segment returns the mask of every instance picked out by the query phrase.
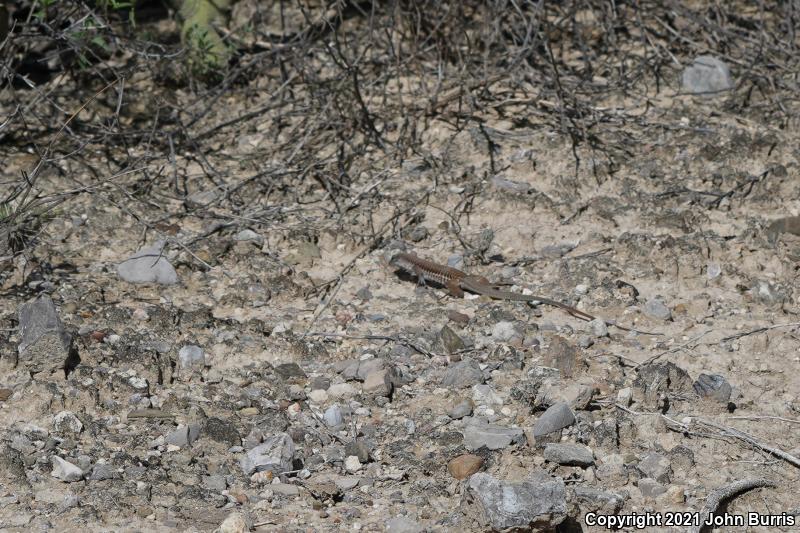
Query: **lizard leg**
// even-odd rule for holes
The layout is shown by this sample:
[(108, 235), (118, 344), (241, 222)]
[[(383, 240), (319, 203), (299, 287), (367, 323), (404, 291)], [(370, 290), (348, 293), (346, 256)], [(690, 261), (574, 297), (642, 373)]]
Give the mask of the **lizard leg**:
[(446, 285), (452, 296), (459, 298), (463, 298), (464, 293), (457, 280), (450, 280)]

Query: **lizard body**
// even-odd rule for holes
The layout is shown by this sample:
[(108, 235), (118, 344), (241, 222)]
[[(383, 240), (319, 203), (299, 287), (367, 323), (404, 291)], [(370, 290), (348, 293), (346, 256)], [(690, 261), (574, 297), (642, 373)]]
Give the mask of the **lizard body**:
[[(532, 302), (538, 302), (559, 308), (580, 319), (590, 321), (599, 318), (595, 316), (563, 303), (544, 297), (500, 290), (485, 277), (470, 275), (460, 270), (433, 262), (408, 253), (398, 253), (391, 259), (390, 264), (415, 275), (421, 283), (428, 281), (433, 281), (445, 286), (453, 297), (463, 297), (465, 291), (490, 297), (495, 299)], [(604, 320), (607, 325), (613, 325), (619, 329), (646, 334), (654, 334), (620, 326)]]

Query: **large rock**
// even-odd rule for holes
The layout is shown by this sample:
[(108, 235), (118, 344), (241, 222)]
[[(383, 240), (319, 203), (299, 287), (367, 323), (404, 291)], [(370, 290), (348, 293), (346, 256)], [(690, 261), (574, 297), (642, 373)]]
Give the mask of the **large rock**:
[(512, 444), (519, 444), (525, 441), (524, 431), (520, 428), (510, 428), (486, 423), (476, 420), (471, 420), (466, 425), (463, 431), (465, 448), (470, 451), (474, 451), (484, 447), (490, 450), (495, 450), (504, 448)]
[(177, 272), (164, 255), (164, 242), (160, 241), (151, 246), (142, 248), (126, 260), (120, 263), (117, 270), (120, 277), (127, 282), (136, 283), (156, 283), (166, 285), (174, 284), (178, 282)]
[(19, 311), (19, 327), (22, 339), (18, 347), (19, 363), (32, 373), (52, 373), (67, 368), (73, 368), (80, 360), (75, 349), (72, 348), (72, 336), (65, 331), (53, 302), (49, 296), (43, 295), (20, 306)]
[(567, 403), (563, 402), (559, 402), (549, 407), (535, 422), (533, 428), (533, 435), (537, 439), (560, 430), (571, 425), (575, 422), (575, 416)]
[(711, 94), (732, 89), (734, 84), (729, 68), (726, 63), (715, 57), (707, 55), (702, 55), (695, 58), (693, 64), (685, 69), (682, 76), (682, 83), (684, 91), (694, 94)]
[(265, 440), (265, 442), (249, 450), (245, 456), (241, 458), (240, 465), (245, 474), (250, 474), (254, 472), (269, 470), (277, 474), (291, 470), (294, 453), (294, 443), (291, 437), (286, 433), (278, 433)]
[(562, 479), (539, 472), (527, 480), (516, 482), (505, 482), (485, 473), (476, 473), (469, 478), (466, 502), (469, 508), (476, 511), (480, 521), (494, 530), (500, 531), (512, 528), (526, 529), (530, 528), (548, 530), (553, 529), (565, 519), (567, 510), (565, 485)]

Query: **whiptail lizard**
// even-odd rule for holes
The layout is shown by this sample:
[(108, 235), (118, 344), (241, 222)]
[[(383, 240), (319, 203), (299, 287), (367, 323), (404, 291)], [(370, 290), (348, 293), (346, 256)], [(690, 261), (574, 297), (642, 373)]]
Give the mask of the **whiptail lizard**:
[[(446, 287), (452, 296), (460, 298), (464, 296), (464, 291), (487, 296), (494, 299), (533, 302), (538, 302), (559, 308), (578, 318), (589, 321), (599, 318), (573, 307), (549, 298), (500, 290), (486, 278), (482, 276), (469, 275), (460, 270), (423, 259), (413, 254), (405, 253), (398, 253), (390, 260), (390, 264), (416, 276), (422, 285), (426, 281), (434, 281)], [(647, 332), (621, 326), (609, 321), (603, 320), (607, 325), (611, 325), (620, 329), (650, 335), (660, 335), (660, 333)]]

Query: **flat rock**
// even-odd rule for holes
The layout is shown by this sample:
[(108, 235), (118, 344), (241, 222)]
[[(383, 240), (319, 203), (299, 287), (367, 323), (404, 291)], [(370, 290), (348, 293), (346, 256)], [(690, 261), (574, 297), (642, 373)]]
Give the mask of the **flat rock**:
[(574, 489), (575, 501), (583, 512), (593, 512), (605, 514), (616, 514), (621, 511), (627, 497), (627, 493), (619, 493), (587, 487), (575, 486)]
[(528, 480), (517, 482), (505, 482), (485, 473), (475, 473), (468, 479), (467, 496), (478, 512), (481, 522), (495, 530), (504, 530), (512, 528), (525, 529), (529, 528), (546, 530), (553, 529), (566, 518), (566, 492), (563, 480), (545, 475), (538, 475)]
[(449, 366), (445, 372), (442, 382), (442, 386), (453, 389), (469, 387), (485, 382), (484, 375), (477, 362), (469, 359), (465, 359)]
[(406, 517), (401, 516), (397, 516), (386, 521), (385, 525), (386, 533), (420, 533), (424, 530), (417, 522)]
[(637, 468), (643, 475), (643, 477), (651, 478), (660, 483), (669, 484), (672, 476), (672, 470), (669, 458), (666, 456), (656, 452), (650, 452), (638, 463)]
[(711, 94), (729, 90), (734, 87), (734, 83), (729, 68), (725, 62), (713, 56), (707, 55), (702, 55), (695, 58), (692, 64), (684, 69), (682, 76), (682, 86), (684, 91), (694, 94)]
[(533, 428), (533, 434), (535, 438), (541, 437), (553, 433), (571, 425), (575, 422), (575, 416), (569, 406), (566, 402), (559, 402), (549, 407), (535, 422)]
[(119, 276), (125, 281), (132, 283), (156, 283), (164, 285), (170, 285), (178, 282), (177, 272), (164, 255), (164, 241), (160, 241), (151, 246), (142, 248), (129, 258), (118, 265), (117, 271)]
[(640, 478), (637, 485), (643, 497), (655, 499), (658, 496), (667, 492), (667, 488), (652, 478)]
[(594, 464), (594, 456), (592, 450), (586, 446), (580, 444), (568, 443), (548, 443), (545, 447), (543, 455), (546, 460), (552, 462), (562, 465), (587, 467)]
[(525, 441), (524, 433), (521, 428), (511, 428), (489, 424), (474, 420), (468, 422), (463, 431), (465, 448), (470, 451), (474, 451), (484, 447), (490, 450), (495, 450), (504, 448), (512, 444), (519, 444)]
[(646, 315), (656, 319), (666, 321), (672, 319), (671, 311), (661, 299), (656, 298), (649, 300), (645, 303), (644, 312)]

